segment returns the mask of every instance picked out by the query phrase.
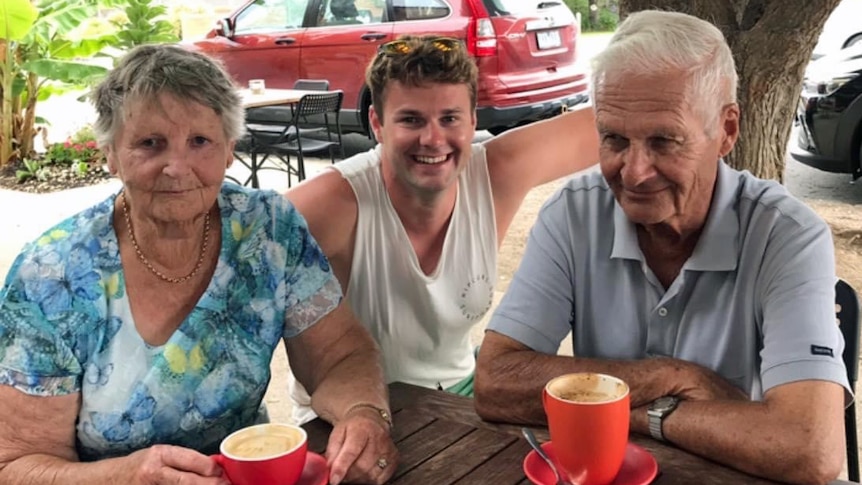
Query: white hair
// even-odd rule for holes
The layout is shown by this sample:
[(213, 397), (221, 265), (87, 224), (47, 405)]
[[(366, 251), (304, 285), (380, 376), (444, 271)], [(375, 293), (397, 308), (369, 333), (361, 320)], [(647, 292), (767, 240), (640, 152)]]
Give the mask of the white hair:
[(681, 74), (686, 81), (696, 102), (695, 106), (707, 127), (714, 127), (723, 106), (736, 102), (738, 77), (731, 51), (721, 31), (711, 23), (688, 14), (655, 10), (645, 10), (630, 14), (619, 26), (606, 49), (593, 58), (592, 85), (594, 93), (608, 74)]

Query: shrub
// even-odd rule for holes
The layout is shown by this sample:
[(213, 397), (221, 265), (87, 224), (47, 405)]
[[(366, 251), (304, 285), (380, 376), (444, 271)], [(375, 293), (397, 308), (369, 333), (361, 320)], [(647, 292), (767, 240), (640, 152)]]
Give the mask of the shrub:
[(607, 9), (602, 9), (599, 11), (598, 24), (596, 30), (601, 31), (614, 31), (619, 23), (619, 15)]
[(589, 0), (563, 0), (573, 13), (580, 13), (581, 17), (581, 30), (585, 32), (594, 31), (614, 31), (619, 21), (618, 12), (618, 2), (614, 1), (604, 1), (600, 0), (598, 3), (598, 21), (597, 25), (591, 25), (590, 20), (590, 7)]
[(44, 159), (44, 164), (55, 164), (74, 165), (77, 172), (85, 172), (82, 168), (83, 164), (90, 166), (100, 166), (103, 161), (103, 155), (97, 146), (93, 129), (90, 125), (86, 125), (67, 138), (67, 140), (61, 143), (55, 143), (48, 146)]

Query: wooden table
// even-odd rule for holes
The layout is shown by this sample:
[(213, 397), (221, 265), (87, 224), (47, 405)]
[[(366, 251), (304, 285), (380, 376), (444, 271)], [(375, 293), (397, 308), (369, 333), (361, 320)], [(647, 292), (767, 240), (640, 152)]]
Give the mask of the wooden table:
[[(519, 426), (493, 424), (481, 420), (474, 411), (472, 400), (448, 393), (395, 382), (389, 386), (394, 425), (393, 438), (401, 454), (398, 469), (389, 484), (406, 484), (465, 485), (530, 484), (522, 469), (523, 459), (530, 450), (529, 446), (521, 436)], [(652, 482), (657, 485), (722, 484), (769, 484), (774, 482), (753, 477), (639, 435), (632, 435), (632, 441), (650, 451), (659, 463), (659, 476)], [(304, 426), (309, 435), (309, 450), (323, 454), (331, 427), (318, 418)], [(547, 429), (535, 429), (540, 441), (548, 439)], [(850, 482), (836, 481), (832, 485), (845, 484)]]

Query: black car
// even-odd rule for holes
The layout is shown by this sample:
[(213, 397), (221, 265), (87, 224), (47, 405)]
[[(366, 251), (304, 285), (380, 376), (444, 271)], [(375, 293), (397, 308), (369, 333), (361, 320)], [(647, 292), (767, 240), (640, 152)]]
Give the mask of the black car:
[(790, 150), (793, 158), (805, 164), (824, 171), (851, 174), (854, 181), (862, 176), (862, 42), (815, 60), (808, 66), (797, 114), (799, 126), (797, 145)]

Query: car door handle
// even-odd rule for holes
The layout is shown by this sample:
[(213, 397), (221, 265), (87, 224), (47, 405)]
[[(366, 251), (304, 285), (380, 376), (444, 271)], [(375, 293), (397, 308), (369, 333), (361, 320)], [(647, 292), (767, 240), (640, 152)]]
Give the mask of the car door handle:
[(382, 39), (388, 36), (384, 33), (366, 33), (361, 36), (362, 41), (363, 40), (370, 41), (374, 41)]
[(291, 37), (284, 37), (282, 38), (278, 38), (273, 42), (277, 45), (288, 45), (292, 44), (296, 42), (296, 39)]

